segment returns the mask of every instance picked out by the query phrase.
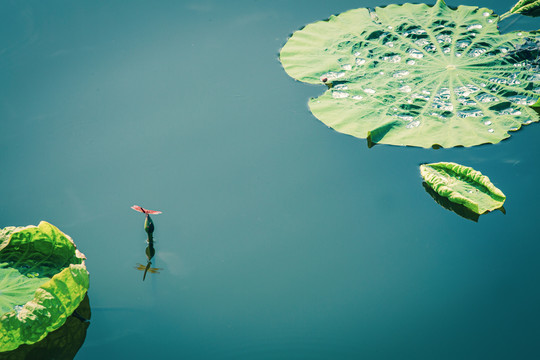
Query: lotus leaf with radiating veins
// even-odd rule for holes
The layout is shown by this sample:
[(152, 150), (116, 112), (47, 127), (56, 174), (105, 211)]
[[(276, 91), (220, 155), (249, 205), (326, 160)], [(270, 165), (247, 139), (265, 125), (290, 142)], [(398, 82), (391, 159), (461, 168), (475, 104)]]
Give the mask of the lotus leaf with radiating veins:
[(293, 34), (280, 52), (280, 59), (286, 72), (295, 79), (312, 84), (326, 83), (330, 87), (322, 96), (310, 100), (309, 108), (316, 117), (335, 130), (377, 143), (426, 147), (472, 146), (487, 143), (497, 143), (522, 126), (539, 120), (538, 114), (531, 107), (540, 97), (540, 67), (537, 62), (540, 42), (540, 33), (523, 31), (500, 34), (497, 25), (500, 18), (489, 9), (462, 5), (454, 10), (440, 0), (433, 6), (422, 4), (391, 5), (371, 11), (364, 8), (352, 10), (309, 25)]

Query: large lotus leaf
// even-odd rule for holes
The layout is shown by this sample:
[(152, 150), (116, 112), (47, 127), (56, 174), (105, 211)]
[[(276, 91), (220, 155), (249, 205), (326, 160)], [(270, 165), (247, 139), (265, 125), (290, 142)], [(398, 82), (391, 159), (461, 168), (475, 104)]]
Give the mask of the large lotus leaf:
[(482, 214), (502, 207), (506, 198), (502, 191), (493, 185), (488, 177), (469, 167), (449, 162), (440, 162), (420, 166), (420, 172), (425, 182), (429, 186), (439, 195), (446, 198), (455, 203), (463, 205), (478, 214)]
[(89, 285), (89, 277), (84, 262), (85, 256), (77, 250), (71, 238), (47, 222), (42, 222), (38, 225), (21, 228), (10, 227), (0, 230), (0, 351), (13, 350), (23, 343), (32, 344), (42, 339), (50, 332), (59, 328), (73, 312), (84, 298)]
[(310, 109), (317, 118), (337, 131), (380, 143), (429, 147), (436, 145), (445, 147), (478, 145), (484, 143), (497, 143), (522, 126), (539, 120), (538, 114), (529, 106), (536, 102), (540, 93), (540, 66), (535, 62), (539, 55), (540, 32), (514, 32), (500, 35), (497, 25), (499, 19), (490, 9), (465, 6), (452, 10), (440, 0), (433, 6), (418, 4), (391, 5), (371, 11), (363, 8), (348, 11), (324, 21), (313, 23), (294, 33), (281, 50), (280, 59), (286, 72), (295, 79), (314, 84), (326, 82), (329, 88), (323, 95), (309, 102)]

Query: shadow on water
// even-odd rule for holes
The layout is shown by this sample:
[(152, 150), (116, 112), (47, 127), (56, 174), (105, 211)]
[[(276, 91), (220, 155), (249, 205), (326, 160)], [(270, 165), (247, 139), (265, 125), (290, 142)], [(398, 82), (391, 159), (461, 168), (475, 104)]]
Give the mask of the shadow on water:
[(73, 360), (79, 350), (85, 341), (87, 330), (90, 324), (89, 320), (91, 315), (88, 293), (72, 315), (68, 317), (64, 325), (47, 335), (43, 340), (31, 345), (23, 344), (16, 349), (8, 352), (0, 353), (0, 360)]
[(444, 208), (453, 212), (464, 218), (477, 222), (480, 215), (474, 212), (468, 208), (463, 205), (451, 202), (448, 198), (443, 197), (434, 191), (433, 189), (428, 186), (426, 182), (423, 182), (422, 184), (426, 192), (440, 205)]
[(153, 237), (149, 235), (148, 239), (147, 240), (147, 244), (148, 244), (145, 251), (147, 259), (147, 263), (146, 266), (142, 264), (138, 263), (135, 269), (142, 271), (144, 270), (143, 278), (143, 282), (144, 281), (148, 272), (154, 274), (158, 273), (163, 269), (159, 268), (151, 267), (152, 264), (151, 259), (154, 257), (155, 253), (154, 242)]

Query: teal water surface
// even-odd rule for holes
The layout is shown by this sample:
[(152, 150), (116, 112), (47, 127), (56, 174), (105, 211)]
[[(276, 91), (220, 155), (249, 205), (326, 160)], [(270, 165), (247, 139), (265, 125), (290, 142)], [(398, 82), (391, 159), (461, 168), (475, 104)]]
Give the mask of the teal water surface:
[[(538, 233), (540, 126), (533, 123), (497, 145), (435, 150), (378, 145), (369, 149), (365, 141), (331, 131), (308, 111), (307, 100), (322, 93), (325, 87), (302, 84), (289, 78), (278, 61), (278, 52), (292, 32), (309, 23), (352, 8), (381, 6), (391, 2), (349, 1), (134, 1), (5, 1), (0, 3), (0, 159), (2, 164), (0, 226), (37, 224), (46, 219), (71, 236), (88, 259), (92, 316), (85, 342), (74, 359), (492, 359), (540, 359), (540, 240)], [(453, 161), (483, 171), (507, 196), (506, 211), (483, 215), (476, 224), (439, 206), (424, 190), (418, 167), (423, 162)], [(142, 280), (142, 272), (134, 269), (138, 262), (146, 265), (144, 216), (130, 209), (135, 204), (164, 212), (154, 216), (156, 255), (152, 265), (163, 270)], [(501, 31), (539, 29), (539, 19), (514, 16), (501, 23)], [(500, 15), (510, 8), (511, 2), (481, 0), (464, 4), (489, 7)]]

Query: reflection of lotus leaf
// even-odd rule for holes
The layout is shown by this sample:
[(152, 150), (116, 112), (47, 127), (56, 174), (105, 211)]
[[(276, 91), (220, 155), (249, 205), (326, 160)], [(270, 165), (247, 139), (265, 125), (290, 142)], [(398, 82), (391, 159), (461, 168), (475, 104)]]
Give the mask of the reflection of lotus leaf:
[(76, 248), (72, 240), (51, 224), (42, 221), (38, 226), (30, 226), (22, 228), (8, 227), (0, 231), (0, 334), (0, 351), (8, 351), (16, 348), (23, 343), (32, 344), (42, 339), (50, 332), (60, 327), (83, 300), (89, 285), (89, 278), (84, 262), (85, 257)]
[(514, 32), (501, 35), (497, 27), (499, 19), (490, 9), (465, 6), (452, 10), (440, 0), (433, 6), (422, 4), (389, 5), (371, 12), (367, 9), (354, 9), (309, 25), (293, 34), (281, 51), (280, 59), (286, 72), (295, 79), (309, 83), (333, 83), (332, 87), (321, 96), (308, 102), (312, 113), (323, 122), (337, 131), (380, 143), (429, 147), (436, 145), (445, 147), (478, 145), (484, 143), (496, 143), (509, 136), (508, 131), (518, 130), (523, 124), (538, 121), (538, 114), (529, 106), (536, 102), (540, 93), (540, 66), (534, 61), (538, 58), (540, 32)]
[[(0, 360), (73, 360), (78, 351), (84, 342), (90, 321), (83, 321), (74, 315), (68, 317), (65, 323), (58, 329), (48, 334), (45, 338), (38, 342), (30, 345), (24, 344), (14, 350), (0, 353)], [(91, 314), (88, 295), (84, 299), (76, 310), (78, 314), (86, 319), (90, 319)]]
[(426, 183), (430, 187), (439, 195), (446, 198), (455, 203), (463, 205), (478, 214), (482, 214), (486, 212), (501, 208), (506, 198), (502, 191), (493, 185), (488, 177), (469, 167), (449, 162), (440, 162), (420, 166), (420, 172)]

